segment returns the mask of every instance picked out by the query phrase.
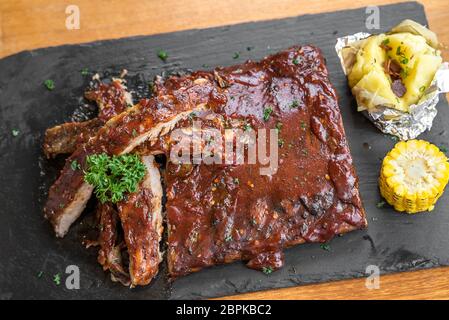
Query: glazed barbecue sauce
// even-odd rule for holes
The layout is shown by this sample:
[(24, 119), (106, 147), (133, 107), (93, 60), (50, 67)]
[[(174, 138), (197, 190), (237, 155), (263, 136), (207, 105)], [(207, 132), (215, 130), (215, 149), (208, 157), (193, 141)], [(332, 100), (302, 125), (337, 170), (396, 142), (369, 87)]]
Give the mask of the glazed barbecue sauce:
[[(273, 176), (260, 175), (259, 164), (228, 165), (176, 164), (168, 161), (165, 177), (167, 187), (168, 251), (169, 272), (174, 277), (195, 271), (205, 267), (241, 259), (246, 260), (249, 267), (262, 270), (275, 270), (283, 266), (282, 248), (305, 242), (326, 242), (335, 235), (366, 226), (365, 216), (358, 192), (358, 185), (344, 131), (335, 92), (328, 79), (324, 62), (320, 52), (314, 47), (293, 48), (265, 59), (260, 63), (248, 62), (242, 65), (216, 70), (226, 99), (223, 104), (214, 105), (215, 118), (206, 113), (196, 115), (206, 128), (216, 128), (222, 131), (230, 126), (243, 128), (249, 122), (254, 129), (278, 129), (279, 143), (279, 169)], [(189, 128), (189, 121), (182, 121), (177, 127)], [(166, 136), (160, 144), (169, 149)], [(266, 108), (272, 108), (271, 114), (266, 118)]]

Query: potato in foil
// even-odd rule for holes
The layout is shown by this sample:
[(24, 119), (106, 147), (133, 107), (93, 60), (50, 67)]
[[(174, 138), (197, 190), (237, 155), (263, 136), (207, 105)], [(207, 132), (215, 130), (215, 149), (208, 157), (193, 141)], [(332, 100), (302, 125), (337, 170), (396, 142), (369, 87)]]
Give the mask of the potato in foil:
[(394, 28), (389, 33), (369, 36), (368, 38), (354, 42), (343, 49), (342, 54), (347, 72), (349, 85), (357, 101), (359, 111), (366, 110), (370, 111), (378, 106), (389, 107), (404, 112), (408, 112), (411, 105), (418, 103), (425, 94), (442, 62), (441, 56), (435, 34), (429, 30), (413, 21), (406, 20)]

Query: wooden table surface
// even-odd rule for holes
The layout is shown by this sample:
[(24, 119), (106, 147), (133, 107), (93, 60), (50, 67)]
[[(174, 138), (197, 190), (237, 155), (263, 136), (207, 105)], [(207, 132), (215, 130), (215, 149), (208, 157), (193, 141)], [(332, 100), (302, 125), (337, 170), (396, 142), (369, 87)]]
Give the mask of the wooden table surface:
[[(174, 0), (155, 1), (93, 0), (0, 0), (0, 58), (23, 50), (64, 44), (68, 44), (138, 35), (146, 35), (190, 29), (224, 25), (252, 21), (280, 18), (298, 15), (364, 7), (368, 5), (381, 5), (401, 1), (345, 0), (322, 1), (306, 0), (230, 0), (225, 1), (201, 0), (178, 1)], [(234, 299), (449, 299), (449, 268), (434, 269), (380, 276), (380, 289), (368, 290), (365, 286), (365, 279), (358, 279), (259, 292), (230, 297)], [(449, 45), (449, 0), (422, 0), (431, 27), (438, 35), (441, 42)], [(81, 24), (79, 30), (67, 30), (65, 25), (66, 17), (65, 8), (71, 4), (76, 4), (80, 9), (80, 18)], [(449, 61), (449, 51), (446, 47), (443, 51), (444, 59)]]

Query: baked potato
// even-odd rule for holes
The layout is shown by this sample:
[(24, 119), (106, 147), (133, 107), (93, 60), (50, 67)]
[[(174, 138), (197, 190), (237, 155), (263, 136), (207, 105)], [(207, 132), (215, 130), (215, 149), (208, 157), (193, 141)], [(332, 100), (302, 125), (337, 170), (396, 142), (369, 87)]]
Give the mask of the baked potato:
[[(373, 35), (344, 49), (343, 55), (347, 61), (353, 61), (348, 69), (348, 82), (358, 103), (359, 111), (375, 108), (377, 106), (384, 106), (396, 109), (407, 113), (411, 105), (418, 103), (431, 83), (442, 62), (440, 51), (435, 46), (436, 36), (429, 30), (415, 22), (409, 22), (414, 27), (410, 29), (404, 22), (391, 30), (397, 30), (386, 34)], [(417, 30), (421, 30), (423, 35), (419, 34)]]

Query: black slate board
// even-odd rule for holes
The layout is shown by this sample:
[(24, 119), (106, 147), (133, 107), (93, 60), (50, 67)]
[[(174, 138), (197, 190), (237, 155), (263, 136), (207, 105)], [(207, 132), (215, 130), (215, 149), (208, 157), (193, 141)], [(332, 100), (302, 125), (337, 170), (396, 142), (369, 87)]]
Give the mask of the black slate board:
[[(33, 298), (93, 299), (118, 298), (152, 299), (179, 298), (206, 298), (259, 290), (364, 276), (367, 265), (378, 265), (383, 273), (449, 265), (449, 226), (448, 191), (440, 200), (434, 212), (411, 216), (395, 213), (390, 207), (376, 208), (380, 199), (377, 182), (381, 160), (394, 144), (393, 140), (377, 131), (363, 116), (355, 111), (355, 101), (351, 96), (334, 50), (336, 37), (365, 30), (365, 9), (353, 10), (215, 28), (58, 47), (23, 52), (0, 60), (0, 208), (0, 299)], [(48, 127), (83, 115), (90, 109), (83, 105), (82, 91), (88, 83), (88, 77), (82, 76), (80, 70), (86, 67), (107, 76), (118, 75), (123, 67), (129, 71), (129, 86), (136, 90), (135, 96), (147, 94), (147, 82), (159, 73), (201, 69), (206, 65), (212, 66), (240, 63), (247, 59), (257, 59), (293, 45), (310, 43), (319, 46), (327, 59), (331, 79), (340, 96), (340, 105), (345, 127), (360, 181), (360, 188), (369, 221), (369, 228), (335, 238), (330, 244), (330, 251), (325, 251), (317, 244), (306, 244), (286, 250), (286, 264), (283, 269), (268, 276), (247, 268), (241, 263), (214, 267), (180, 279), (171, 284), (167, 281), (165, 264), (156, 280), (147, 287), (130, 290), (112, 282), (96, 262), (96, 249), (85, 250), (80, 243), (80, 236), (88, 223), (88, 215), (73, 227), (66, 239), (56, 239), (41, 212), (47, 189), (54, 179), (58, 169), (54, 161), (47, 161), (43, 158), (40, 147), (44, 130)], [(416, 2), (380, 7), (381, 32), (386, 30), (407, 17), (426, 24), (423, 7)], [(442, 146), (448, 144), (449, 109), (444, 97), (438, 106), (439, 112), (431, 132), (420, 137)], [(81, 273), (81, 290), (69, 290), (65, 288), (65, 268), (69, 265), (78, 265)], [(155, 53), (161, 47), (170, 54), (167, 63), (160, 62)], [(54, 91), (47, 91), (42, 84), (45, 79), (54, 79), (56, 87)], [(58, 286), (53, 282), (53, 275), (58, 273), (62, 275), (62, 284)], [(19, 129), (20, 135), (13, 137), (11, 129)], [(234, 52), (240, 52), (240, 58), (234, 59)]]

